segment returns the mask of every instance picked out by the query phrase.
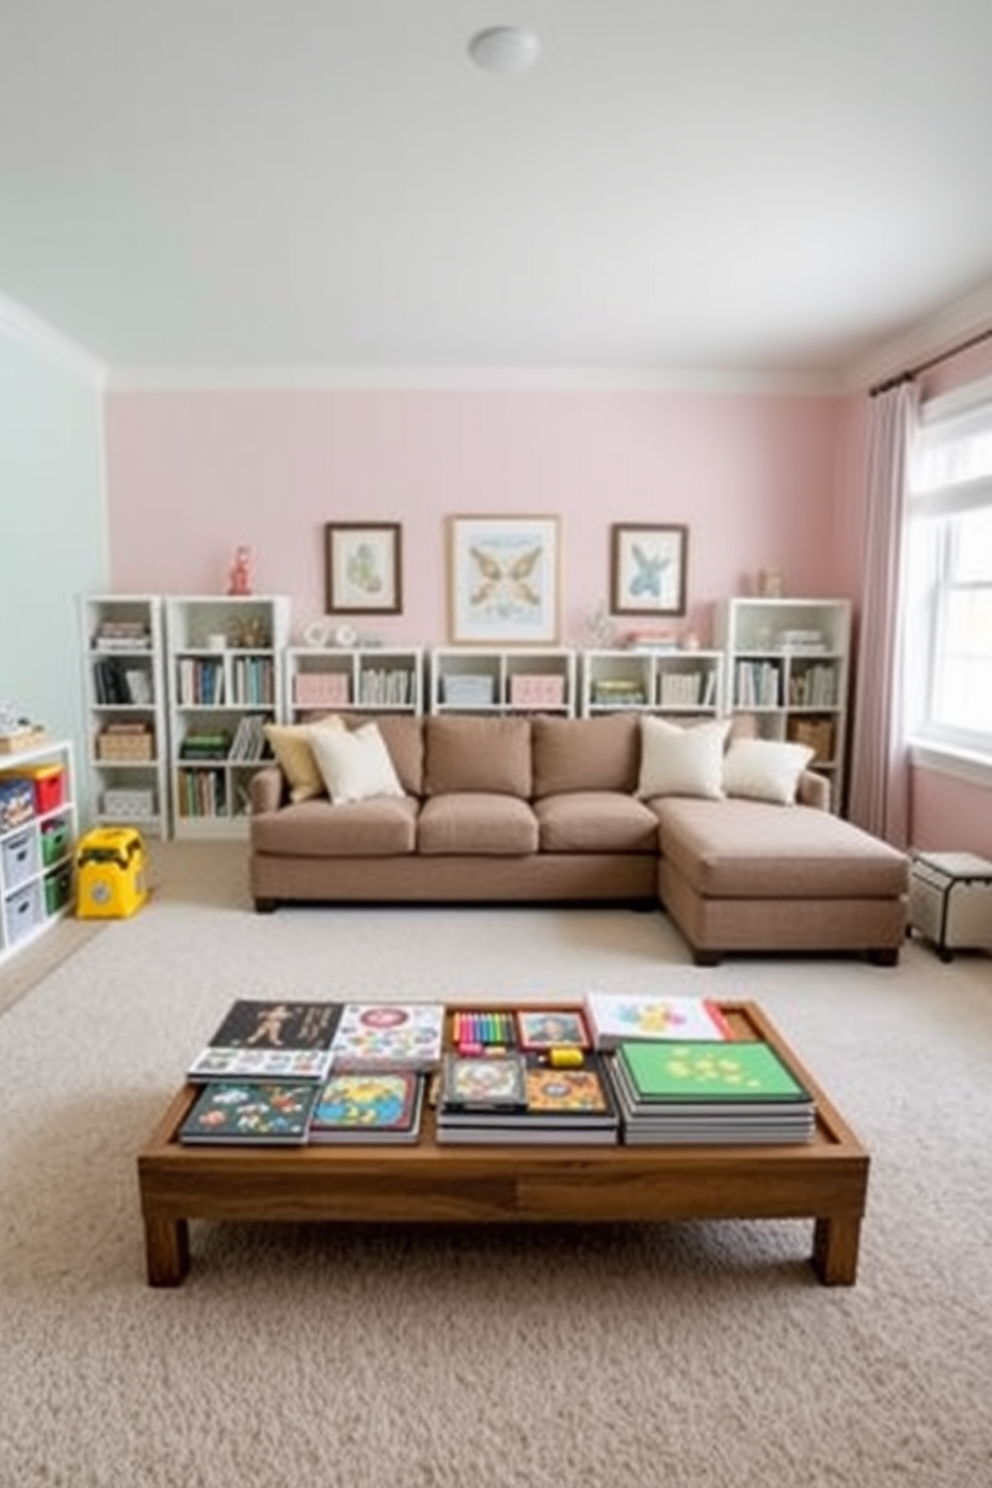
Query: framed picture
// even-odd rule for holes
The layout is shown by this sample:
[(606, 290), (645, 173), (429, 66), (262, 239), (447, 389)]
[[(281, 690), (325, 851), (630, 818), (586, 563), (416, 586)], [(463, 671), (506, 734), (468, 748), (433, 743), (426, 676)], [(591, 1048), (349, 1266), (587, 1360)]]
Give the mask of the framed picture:
[(686, 610), (687, 527), (683, 525), (612, 524), (611, 613), (621, 615), (684, 615)]
[(561, 1046), (569, 1046), (588, 1050), (591, 1046), (589, 1031), (581, 1011), (551, 1007), (537, 1010), (517, 1010), (517, 1018), (519, 1046), (524, 1050), (539, 1051)]
[(449, 519), (449, 626), (452, 640), (457, 643), (547, 644), (557, 642), (559, 621), (559, 525), (556, 516), (455, 516)]
[(401, 529), (399, 523), (327, 523), (326, 530), (326, 611), (330, 614), (399, 614), (402, 609)]

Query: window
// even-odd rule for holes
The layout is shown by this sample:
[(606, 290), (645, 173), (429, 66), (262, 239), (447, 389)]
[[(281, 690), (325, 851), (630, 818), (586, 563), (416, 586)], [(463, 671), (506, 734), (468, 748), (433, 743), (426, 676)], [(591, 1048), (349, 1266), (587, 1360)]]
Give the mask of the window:
[(945, 398), (925, 411), (914, 452), (909, 503), (906, 636), (907, 719), (913, 743), (992, 763), (992, 386), (973, 391), (967, 404)]

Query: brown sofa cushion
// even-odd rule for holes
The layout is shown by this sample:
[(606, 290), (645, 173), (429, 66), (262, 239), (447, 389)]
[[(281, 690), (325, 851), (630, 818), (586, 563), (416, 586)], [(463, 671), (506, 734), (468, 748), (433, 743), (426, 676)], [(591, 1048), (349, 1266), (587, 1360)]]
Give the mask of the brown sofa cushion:
[(382, 797), (335, 806), (325, 798), (306, 801), (250, 819), (251, 850), (266, 854), (311, 857), (380, 857), (414, 853), (416, 837), (416, 825), (419, 803), (410, 797)]
[(504, 794), (489, 794), (463, 791), (431, 798), (424, 802), (418, 821), (417, 850), (422, 855), (508, 856), (534, 854), (538, 848), (538, 825), (533, 812), (526, 802)]
[(784, 806), (741, 799), (710, 800), (670, 797), (653, 801), (652, 809), (659, 819), (661, 853), (699, 894), (712, 898), (784, 899), (897, 897), (907, 891), (909, 863), (905, 855), (859, 828), (827, 812), (800, 805)]
[(539, 716), (532, 719), (533, 759), (533, 793), (534, 799), (576, 791), (607, 791), (633, 793), (636, 789), (640, 764), (640, 723), (636, 716), (618, 714), (600, 718), (578, 720)]
[(529, 719), (461, 716), (427, 717), (424, 723), (425, 754), (424, 795), (434, 796), (460, 792), (501, 793), (526, 800), (531, 795), (531, 725)]
[(598, 791), (575, 791), (564, 795), (546, 797), (534, 803), (534, 812), (538, 820), (541, 850), (546, 852), (583, 853), (656, 853), (658, 841), (658, 820), (650, 809), (631, 797), (618, 792)]

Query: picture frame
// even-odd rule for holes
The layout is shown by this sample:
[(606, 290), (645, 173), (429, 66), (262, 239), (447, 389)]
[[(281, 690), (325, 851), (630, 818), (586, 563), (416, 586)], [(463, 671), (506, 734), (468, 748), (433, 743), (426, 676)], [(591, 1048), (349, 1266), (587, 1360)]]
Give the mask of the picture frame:
[(536, 1009), (518, 1010), (516, 1015), (519, 1047), (524, 1050), (538, 1052), (560, 1047), (571, 1047), (584, 1050), (592, 1048), (592, 1041), (583, 1012), (578, 1009), (569, 1009), (553, 1006)]
[(688, 532), (686, 525), (667, 525), (624, 523), (611, 526), (611, 613), (618, 615), (663, 616), (680, 616), (686, 614), (686, 587)]
[(399, 522), (332, 522), (325, 525), (326, 609), (327, 614), (399, 614), (402, 610), (402, 531)]
[(554, 516), (458, 515), (448, 518), (448, 578), (450, 638), (456, 644), (556, 644), (559, 632), (560, 582), (559, 519)]

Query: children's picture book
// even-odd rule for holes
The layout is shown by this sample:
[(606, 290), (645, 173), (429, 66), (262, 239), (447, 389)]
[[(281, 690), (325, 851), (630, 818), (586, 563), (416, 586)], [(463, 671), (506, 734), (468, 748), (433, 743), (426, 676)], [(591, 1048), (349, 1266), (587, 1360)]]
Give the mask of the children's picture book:
[(457, 1111), (525, 1110), (527, 1105), (526, 1064), (523, 1056), (516, 1054), (477, 1057), (445, 1054), (442, 1067), (441, 1100), (445, 1110)]
[(311, 1143), (399, 1143), (416, 1141), (419, 1133), (426, 1077), (421, 1073), (407, 1070), (385, 1071), (370, 1070), (334, 1074), (324, 1084), (317, 1098), (310, 1124), (308, 1139)]
[(234, 1002), (209, 1042), (209, 1046), (257, 1049), (303, 1049), (330, 1048), (341, 1014), (341, 1004), (334, 1002), (296, 1001), (268, 1001), (240, 999)]
[(333, 1058), (330, 1049), (281, 1049), (208, 1046), (199, 1054), (187, 1070), (187, 1078), (194, 1083), (227, 1080), (282, 1080), (319, 1082), (329, 1073)]
[(582, 1010), (548, 1007), (517, 1009), (518, 1042), (522, 1049), (539, 1051), (557, 1047), (572, 1047), (584, 1050), (591, 1048), (591, 1036)]
[(811, 1100), (810, 1095), (769, 1044), (761, 1041), (714, 1043), (707, 1041), (623, 1041), (618, 1046), (619, 1074), (628, 1080), (636, 1105), (675, 1102), (712, 1103), (770, 1103)]
[(612, 1050), (621, 1039), (731, 1041), (733, 1033), (718, 1004), (710, 999), (687, 996), (588, 992), (585, 999), (586, 1012), (596, 1049)]
[(181, 1143), (217, 1143), (269, 1145), (300, 1145), (306, 1141), (308, 1125), (320, 1087), (314, 1084), (254, 1082), (247, 1081), (240, 1083), (210, 1083), (201, 1090), (178, 1134)]
[(534, 1115), (551, 1114), (569, 1116), (591, 1113), (602, 1114), (611, 1112), (611, 1104), (599, 1069), (591, 1065), (583, 1068), (560, 1069), (533, 1064), (526, 1071), (527, 1111)]
[(441, 1057), (445, 1008), (441, 1003), (368, 1004), (364, 1003), (347, 1003), (344, 1008), (331, 1046), (334, 1072), (375, 1067), (397, 1069), (427, 1070), (436, 1067)]
[(231, 1079), (236, 1081), (276, 1079), (321, 1081), (331, 1068), (330, 1048), (341, 1014), (342, 1004), (331, 1002), (279, 1002), (242, 999), (233, 1004), (210, 1040), (187, 1068), (187, 1078), (194, 1083)]

